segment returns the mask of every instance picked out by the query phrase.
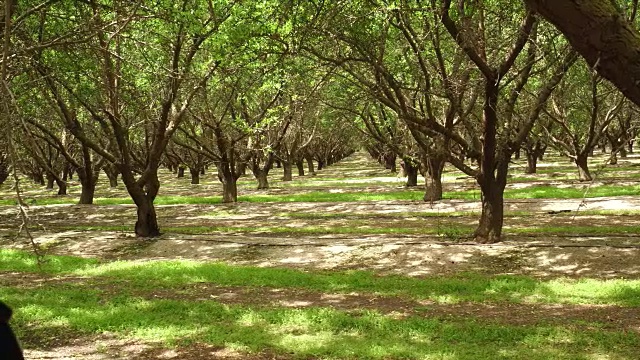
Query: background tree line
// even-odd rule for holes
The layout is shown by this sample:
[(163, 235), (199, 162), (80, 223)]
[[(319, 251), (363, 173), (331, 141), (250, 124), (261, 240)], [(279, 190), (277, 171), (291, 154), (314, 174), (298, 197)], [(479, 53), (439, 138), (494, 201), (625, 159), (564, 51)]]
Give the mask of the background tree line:
[(637, 1), (487, 1), (404, 0), (390, 1), (276, 1), (254, 2), (185, 0), (179, 1), (4, 1), (2, 29), (2, 128), (6, 129), (0, 141), (0, 184), (13, 170), (64, 195), (68, 178), (76, 174), (82, 186), (79, 204), (92, 204), (98, 176), (103, 172), (115, 187), (120, 178), (137, 207), (136, 235), (147, 237), (160, 235), (153, 202), (161, 188), (157, 172), (162, 165), (182, 176), (188, 168), (193, 185), (205, 171), (215, 171), (221, 183), (223, 202), (237, 202), (237, 178), (252, 173), (260, 189), (269, 188), (268, 175), (274, 166), (282, 166), (285, 181), (291, 180), (294, 165), (299, 175), (310, 174), (362, 148), (394, 172), (399, 158), (409, 186), (418, 186), (418, 173), (425, 175), (425, 201), (442, 199), (442, 172), (447, 163), (475, 179), (481, 191), (482, 211), (474, 237), (480, 242), (499, 242), (503, 224), (503, 195), (512, 158), (525, 154), (530, 174), (535, 172), (537, 162), (550, 147), (572, 159), (581, 180), (592, 180), (587, 160), (596, 148), (612, 152), (612, 161), (632, 151), (637, 134), (637, 76), (632, 50), (640, 48), (636, 27)]

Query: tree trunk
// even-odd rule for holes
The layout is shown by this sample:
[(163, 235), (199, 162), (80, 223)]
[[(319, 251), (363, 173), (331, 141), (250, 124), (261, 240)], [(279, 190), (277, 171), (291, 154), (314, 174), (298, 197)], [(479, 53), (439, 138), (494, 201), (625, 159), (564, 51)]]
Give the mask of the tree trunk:
[(237, 176), (235, 176), (233, 171), (228, 163), (221, 163), (218, 167), (218, 175), (219, 179), (223, 186), (223, 196), (222, 203), (233, 203), (237, 202), (238, 193), (237, 188)]
[(136, 202), (137, 208), (137, 220), (135, 226), (135, 232), (138, 237), (155, 237), (161, 235), (157, 221), (157, 216), (153, 202), (153, 200), (150, 200), (145, 196), (143, 200), (139, 202)]
[(417, 186), (418, 168), (417, 164), (414, 164), (412, 160), (408, 159), (404, 161), (404, 171), (407, 177), (406, 187), (413, 187)]
[(53, 189), (55, 181), (55, 177), (52, 174), (48, 173), (46, 175), (46, 189)]
[(80, 204), (84, 204), (89, 205), (93, 204), (95, 194), (96, 182), (94, 181), (88, 181), (86, 184), (82, 182), (81, 193), (79, 203)]
[(180, 166), (179, 165), (178, 170), (177, 178), (183, 178), (185, 174), (185, 168), (184, 166)]
[(505, 158), (497, 158), (496, 155), (498, 147), (497, 134), (498, 123), (496, 110), (498, 101), (499, 87), (495, 79), (485, 78), (485, 100), (483, 106), (483, 149), (480, 164), (480, 173), (477, 177), (477, 182), (481, 189), (482, 211), (479, 224), (474, 234), (475, 240), (480, 243), (495, 243), (501, 241), (501, 232), (503, 224), (503, 198), (511, 153)]
[(628, 157), (628, 153), (626, 147), (621, 142), (619, 149), (620, 149), (619, 152), (621, 158), (626, 159)]
[(527, 163), (527, 167), (525, 171), (526, 174), (533, 174), (537, 173), (537, 167), (538, 155), (535, 150), (533, 151), (528, 151), (527, 149), (526, 153)]
[(324, 161), (322, 160), (318, 160), (318, 169), (319, 171), (323, 169), (324, 167)]
[(304, 176), (305, 174), (304, 165), (304, 161), (301, 159), (300, 159), (296, 161), (296, 165), (298, 172), (298, 176)]
[(59, 189), (58, 190), (57, 195), (67, 195), (67, 186), (66, 182), (61, 179), (57, 178), (56, 177), (55, 181)]
[(486, 184), (481, 185), (482, 195), (482, 211), (479, 224), (474, 234), (475, 240), (480, 243), (496, 243), (500, 241), (504, 215), (503, 213), (504, 199), (504, 187), (501, 187), (496, 184), (484, 183)]
[(83, 168), (78, 168), (78, 177), (81, 184), (81, 193), (80, 197), (79, 204), (84, 204), (89, 205), (93, 204), (95, 192), (95, 190), (99, 172), (94, 172), (90, 170)]
[(119, 173), (115, 166), (111, 165), (107, 165), (103, 169), (106, 175), (109, 180), (110, 186), (112, 188), (114, 188), (118, 186), (118, 177)]
[(308, 157), (305, 157), (307, 163), (308, 171), (308, 172), (310, 176), (314, 176), (316, 175), (315, 171), (314, 162), (313, 158), (310, 156), (306, 156)]
[(586, 155), (580, 154), (574, 159), (574, 161), (578, 168), (579, 176), (579, 180), (582, 181), (592, 181), (592, 177), (588, 168), (588, 158)]
[(396, 173), (397, 171), (396, 159), (396, 155), (394, 154), (387, 154), (384, 156), (385, 168), (390, 170), (391, 172)]
[(432, 157), (423, 161), (426, 169), (425, 186), (425, 194), (423, 198), (425, 202), (441, 201), (443, 194), (442, 177), (443, 169), (446, 162), (444, 158)]
[(190, 173), (191, 177), (191, 183), (192, 185), (196, 185), (200, 183), (200, 169), (196, 168), (189, 168)]
[[(45, 185), (45, 181), (44, 174), (41, 172), (35, 172), (32, 174), (32, 178), (35, 183), (43, 186)], [(52, 189), (53, 185), (53, 183), (51, 186)]]
[(260, 190), (267, 189), (269, 188), (268, 177), (268, 172), (261, 169), (257, 169), (253, 171), (255, 177), (258, 182), (258, 186), (257, 189)]
[(291, 162), (287, 160), (283, 160), (282, 162), (283, 172), (284, 172), (283, 177), (283, 181), (291, 181), (293, 180), (292, 175), (292, 164)]

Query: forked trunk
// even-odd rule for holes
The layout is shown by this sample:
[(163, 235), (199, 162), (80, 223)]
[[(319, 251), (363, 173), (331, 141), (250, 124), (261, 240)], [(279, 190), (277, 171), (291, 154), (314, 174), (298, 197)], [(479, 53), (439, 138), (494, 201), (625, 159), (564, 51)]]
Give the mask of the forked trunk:
[(135, 232), (138, 237), (155, 237), (160, 235), (160, 230), (157, 221), (157, 216), (154, 205), (153, 206), (153, 201), (148, 199), (145, 195), (143, 201), (136, 202), (137, 206), (137, 220), (135, 226)]
[(137, 220), (135, 226), (135, 232), (137, 237), (155, 237), (161, 235), (157, 220), (157, 217), (154, 205), (154, 200), (158, 193), (160, 187), (160, 183), (156, 172), (146, 174), (144, 184), (136, 181), (133, 171), (127, 165), (123, 165), (118, 169), (122, 175), (122, 179), (126, 187), (129, 194), (137, 207)]
[(592, 177), (588, 168), (588, 157), (584, 155), (580, 154), (574, 159), (574, 161), (578, 168), (579, 176), (579, 180), (582, 181), (591, 181)]
[(237, 202), (238, 191), (237, 190), (237, 177), (236, 177), (228, 164), (221, 164), (218, 169), (218, 175), (219, 179), (223, 186), (223, 196), (222, 203), (233, 203)]

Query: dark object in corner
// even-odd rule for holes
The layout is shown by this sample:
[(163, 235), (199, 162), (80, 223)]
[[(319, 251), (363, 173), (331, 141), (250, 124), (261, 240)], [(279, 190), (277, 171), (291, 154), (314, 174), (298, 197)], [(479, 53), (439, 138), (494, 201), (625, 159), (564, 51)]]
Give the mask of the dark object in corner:
[(5, 360), (24, 360), (23, 354), (18, 342), (9, 324), (12, 314), (12, 310), (4, 303), (0, 300), (0, 359)]

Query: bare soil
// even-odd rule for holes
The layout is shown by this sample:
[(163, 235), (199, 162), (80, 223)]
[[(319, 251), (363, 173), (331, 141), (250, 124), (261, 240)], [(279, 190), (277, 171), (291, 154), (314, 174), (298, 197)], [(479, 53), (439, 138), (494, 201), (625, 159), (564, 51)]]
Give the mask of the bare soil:
[[(585, 236), (581, 234), (558, 234), (554, 236), (508, 236), (502, 243), (490, 245), (475, 244), (460, 234), (447, 234), (450, 225), (475, 226), (476, 216), (426, 217), (419, 215), (425, 212), (449, 213), (479, 211), (479, 201), (444, 200), (433, 204), (403, 201), (336, 203), (241, 203), (233, 205), (196, 205), (158, 206), (160, 228), (183, 227), (226, 227), (228, 232), (188, 235), (167, 232), (155, 240), (139, 239), (130, 234), (136, 214), (134, 206), (82, 206), (78, 205), (32, 206), (29, 213), (39, 226), (33, 228), (35, 239), (49, 253), (115, 259), (191, 259), (270, 267), (288, 267), (306, 269), (366, 269), (382, 274), (401, 274), (411, 276), (438, 276), (469, 272), (489, 274), (517, 274), (545, 278), (567, 277), (614, 278), (640, 279), (640, 236)], [(177, 293), (160, 289), (137, 295), (154, 299), (214, 300), (223, 303), (259, 306), (300, 307), (323, 306), (349, 311), (374, 310), (395, 316), (424, 316), (461, 321), (465, 319), (514, 325), (547, 324), (564, 324), (572, 327), (589, 322), (607, 328), (640, 332), (640, 309), (611, 306), (510, 304), (491, 305), (474, 303), (436, 304), (398, 297), (382, 297), (364, 294), (336, 294), (286, 289), (239, 287), (221, 287), (210, 284), (195, 284)], [(287, 359), (292, 357), (270, 353), (248, 354), (199, 344), (173, 349), (156, 344), (122, 340), (109, 333), (90, 337), (72, 334), (64, 339), (45, 339), (39, 347), (25, 350), (29, 359)], [(506, 212), (528, 212), (527, 216), (507, 216), (505, 227), (588, 225), (593, 226), (640, 225), (640, 216), (594, 216), (580, 214), (584, 210), (640, 210), (640, 196), (577, 200), (529, 200), (507, 201)], [(15, 207), (0, 207), (0, 246), (30, 249), (24, 237), (15, 238), (16, 230), (20, 224)], [(381, 228), (402, 226), (443, 229), (436, 235), (366, 235), (355, 233), (335, 234), (330, 229), (349, 227)], [(0, 286), (20, 286), (31, 287), (50, 282), (83, 282), (87, 279), (4, 273), (0, 277)], [(389, 176), (358, 157), (340, 168), (314, 178), (378, 176), (382, 179)], [(200, 186), (175, 185), (165, 191), (174, 194), (195, 195), (213, 189), (215, 182), (206, 182)], [(325, 235), (303, 235), (296, 233), (275, 233), (268, 231), (268, 227), (310, 227), (328, 229)], [(363, 191), (382, 191), (402, 187), (402, 178), (392, 179), (386, 184), (364, 187)], [(282, 194), (323, 189), (329, 191), (327, 187), (279, 187), (269, 192)], [(70, 226), (113, 226), (123, 228), (116, 231), (58, 230)], [(559, 181), (550, 176), (544, 181), (562, 186), (576, 186), (575, 180)], [(473, 188), (473, 183), (463, 179), (447, 186), (463, 189)], [(103, 287), (105, 292), (117, 293), (122, 290), (112, 285)], [(309, 216), (287, 217), (285, 213)], [(530, 186), (529, 182), (509, 186)], [(39, 339), (29, 339), (33, 345)]]

